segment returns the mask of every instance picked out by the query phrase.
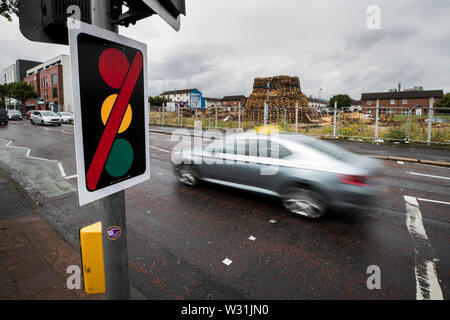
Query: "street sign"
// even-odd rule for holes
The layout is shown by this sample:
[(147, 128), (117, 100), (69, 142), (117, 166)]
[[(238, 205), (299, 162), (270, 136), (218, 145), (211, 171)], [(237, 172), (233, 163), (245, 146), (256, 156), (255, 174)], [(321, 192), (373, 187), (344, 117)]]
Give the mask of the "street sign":
[[(75, 141), (78, 181), (79, 201), (81, 205), (103, 198), (150, 179), (149, 143), (148, 123), (149, 119), (148, 109), (146, 105), (147, 89), (147, 50), (146, 45), (110, 31), (80, 22), (77, 28), (69, 28), (69, 37), (73, 82)], [(67, 24), (72, 25), (70, 18)]]
[(45, 103), (44, 100), (44, 98), (38, 98), (38, 104), (40, 105)]

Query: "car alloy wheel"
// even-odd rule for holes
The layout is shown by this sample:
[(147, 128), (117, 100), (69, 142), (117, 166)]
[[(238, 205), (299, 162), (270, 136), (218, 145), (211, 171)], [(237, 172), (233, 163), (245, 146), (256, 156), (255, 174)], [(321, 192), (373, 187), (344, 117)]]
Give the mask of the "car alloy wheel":
[(34, 125), (35, 124), (33, 120), (31, 118), (30, 121), (31, 125)]
[(298, 215), (306, 217), (315, 219), (320, 218), (325, 214), (326, 210), (326, 206), (323, 196), (322, 198), (319, 194), (312, 190), (304, 187), (290, 187), (284, 194), (282, 198), (282, 202), (285, 208), (289, 211)]
[(180, 165), (176, 167), (176, 171), (178, 180), (183, 184), (190, 186), (194, 186), (198, 184), (198, 179), (193, 171), (189, 166), (184, 165)]

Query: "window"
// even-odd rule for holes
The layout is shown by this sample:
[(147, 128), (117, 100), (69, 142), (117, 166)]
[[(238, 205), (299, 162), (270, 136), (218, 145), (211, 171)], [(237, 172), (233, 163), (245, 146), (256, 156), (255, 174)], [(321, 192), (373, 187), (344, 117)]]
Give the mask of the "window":
[(388, 115), (392, 114), (392, 110), (391, 109), (387, 109), (386, 112), (386, 114), (390, 114)]
[(394, 105), (395, 103), (395, 99), (391, 99), (390, 102), (391, 105)]
[(409, 109), (403, 109), (402, 111), (402, 115), (408, 115), (409, 113)]
[(53, 99), (59, 98), (58, 97), (58, 91), (56, 87), (53, 87), (52, 90), (52, 95)]
[(403, 99), (402, 103), (405, 104), (407, 104), (408, 100), (407, 99)]
[(57, 74), (52, 74), (51, 76), (51, 80), (52, 86), (56, 86), (57, 84)]

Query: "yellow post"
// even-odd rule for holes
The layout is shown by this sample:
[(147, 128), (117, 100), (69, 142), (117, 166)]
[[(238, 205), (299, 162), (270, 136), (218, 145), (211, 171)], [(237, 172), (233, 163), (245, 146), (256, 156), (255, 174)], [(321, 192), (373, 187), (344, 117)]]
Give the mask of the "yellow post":
[(80, 229), (81, 254), (82, 258), (84, 282), (84, 287), (87, 294), (92, 294), (105, 293), (105, 283), (104, 262), (103, 255), (102, 232), (102, 222), (98, 222), (91, 225)]

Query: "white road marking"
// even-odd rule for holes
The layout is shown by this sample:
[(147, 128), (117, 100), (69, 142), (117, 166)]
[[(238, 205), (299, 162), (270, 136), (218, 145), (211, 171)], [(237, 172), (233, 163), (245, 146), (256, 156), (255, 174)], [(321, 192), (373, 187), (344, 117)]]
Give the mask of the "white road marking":
[(277, 221), (273, 219), (272, 219), (268, 222), (272, 223), (276, 223)]
[(62, 162), (58, 162), (58, 166), (60, 170), (62, 176), (65, 177), (66, 177), (66, 174), (64, 169), (61, 163)]
[(407, 174), (421, 176), (440, 179), (450, 180), (450, 177), (446, 177), (431, 175), (419, 173), (413, 172), (407, 172)]
[(72, 134), (73, 136), (74, 132), (68, 132), (64, 130), (61, 129), (60, 131), (63, 133), (68, 134)]
[(170, 153), (172, 153), (170, 151), (156, 147), (152, 146), (149, 147), (163, 152)]
[(439, 166), (426, 164), (418, 163), (414, 163), (415, 165), (424, 166), (432, 167), (442, 169), (450, 169), (450, 167)]
[(72, 176), (68, 176), (64, 177), (66, 180), (76, 178), (79, 176), (77, 175), (70, 175)]
[(406, 163), (402, 161), (397, 161), (398, 164), (403, 165)]
[(9, 142), (4, 146), (6, 147), (20, 149), (27, 150), (25, 157), (28, 158), (36, 160), (44, 161), (53, 163), (57, 163), (58, 167), (63, 178), (68, 179), (70, 179), (76, 177), (76, 175), (74, 176), (66, 177), (66, 174), (63, 166), (62, 163), (56, 160), (53, 160), (42, 158), (31, 156), (30, 157), (31, 149), (26, 147), (12, 146), (11, 144), (13, 141), (8, 140), (0, 138), (0, 140), (7, 141)]
[(251, 235), (248, 239), (252, 241), (255, 241), (256, 239), (257, 238)]
[(416, 300), (443, 300), (442, 292), (439, 283), (435, 266), (433, 261), (426, 260), (425, 257), (430, 255), (423, 251), (426, 250), (432, 251), (432, 248), (428, 241), (428, 238), (423, 224), (422, 217), (416, 197), (406, 196), (405, 194), (404, 198), (406, 203), (407, 214), (406, 223), (409, 232), (414, 243), (416, 256), (415, 256), (416, 296)]
[(227, 258), (222, 261), (225, 265), (229, 266), (232, 262), (233, 261)]
[(434, 203), (441, 204), (450, 205), (450, 202), (446, 202), (434, 200), (429, 199), (417, 198), (417, 200), (421, 201)]

